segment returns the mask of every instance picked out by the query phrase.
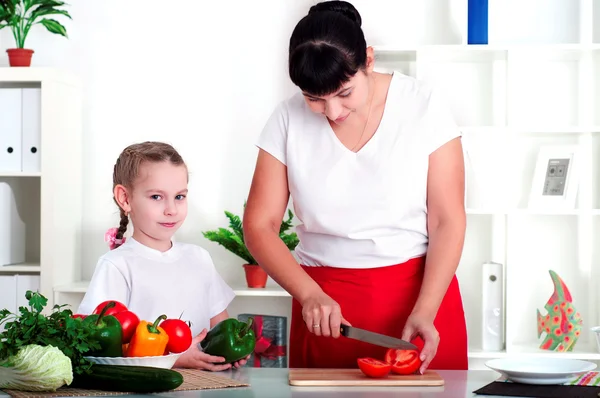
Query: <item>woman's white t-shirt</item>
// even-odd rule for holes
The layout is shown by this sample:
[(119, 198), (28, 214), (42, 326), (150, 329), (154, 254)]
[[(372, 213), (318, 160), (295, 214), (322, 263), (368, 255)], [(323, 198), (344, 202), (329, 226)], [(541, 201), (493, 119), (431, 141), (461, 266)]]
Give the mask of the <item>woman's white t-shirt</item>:
[(328, 266), (350, 268), (370, 268), (398, 264), (426, 253), (428, 243), (427, 220), (427, 182), (429, 155), (445, 143), (462, 135), (452, 116), (437, 93), (424, 83), (395, 71), (391, 81), (381, 122), (373, 137), (356, 154), (345, 147), (336, 136), (325, 116), (311, 111), (300, 92), (279, 104), (267, 122), (258, 141), (257, 145), (287, 166), (288, 185), (294, 208), (300, 223), (296, 228), (300, 242), (295, 251), (300, 263), (309, 266)]
[(205, 249), (192, 244), (173, 242), (173, 247), (164, 253), (148, 247), (129, 237), (123, 245), (103, 255), (98, 262), (86, 293), (77, 313), (90, 314), (100, 302), (111, 300), (121, 301), (142, 320), (153, 322), (163, 313), (169, 318), (180, 318), (192, 322), (191, 328), (194, 335), (199, 334), (203, 328), (210, 329), (210, 319), (225, 310), (235, 296), (234, 292), (225, 282), (216, 270), (209, 254)]

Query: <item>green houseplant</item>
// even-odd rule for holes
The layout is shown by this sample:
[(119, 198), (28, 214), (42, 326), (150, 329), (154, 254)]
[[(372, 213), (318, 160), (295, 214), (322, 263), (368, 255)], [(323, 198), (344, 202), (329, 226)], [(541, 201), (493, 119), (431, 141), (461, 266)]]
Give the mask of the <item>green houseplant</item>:
[(59, 22), (54, 19), (47, 17), (53, 15), (62, 15), (70, 19), (72, 18), (67, 11), (57, 8), (65, 5), (64, 1), (48, 0), (0, 0), (0, 30), (7, 27), (11, 29), (16, 44), (16, 48), (7, 49), (10, 66), (30, 66), (33, 50), (25, 48), (25, 42), (31, 28), (35, 25), (39, 24), (43, 26), (51, 33), (67, 37), (66, 28)]
[[(229, 221), (229, 229), (225, 228), (219, 228), (216, 230), (203, 232), (204, 237), (211, 241), (215, 242), (222, 246), (245, 261), (244, 268), (248, 287), (259, 287), (263, 288), (266, 286), (267, 276), (266, 272), (260, 267), (247, 248), (244, 241), (242, 222), (240, 217), (228, 211), (224, 212)], [(299, 242), (296, 232), (290, 232), (294, 215), (288, 208), (288, 216), (287, 220), (282, 220), (279, 233), (281, 239), (291, 252), (294, 250)]]

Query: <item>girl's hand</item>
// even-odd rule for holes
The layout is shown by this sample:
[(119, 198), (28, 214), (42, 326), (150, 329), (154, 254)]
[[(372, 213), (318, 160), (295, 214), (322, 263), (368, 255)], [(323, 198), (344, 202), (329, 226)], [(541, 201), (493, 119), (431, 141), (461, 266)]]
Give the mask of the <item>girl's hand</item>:
[(246, 364), (251, 355), (250, 353), (248, 356), (240, 360), (233, 363), (233, 367), (237, 369), (238, 369)]
[(436, 354), (439, 343), (439, 334), (433, 323), (433, 319), (430, 317), (422, 315), (413, 312), (408, 318), (402, 334), (402, 339), (409, 342), (417, 336), (420, 336), (424, 343), (423, 349), (421, 351), (420, 357), (422, 364), (419, 371), (423, 374)]
[(192, 339), (192, 342), (190, 348), (180, 356), (173, 366), (176, 368), (192, 368), (213, 371), (223, 371), (231, 368), (232, 364), (218, 364), (225, 361), (225, 358), (207, 354), (201, 351), (198, 346), (201, 341), (205, 338), (208, 331), (204, 328), (201, 333)]
[(343, 323), (350, 326), (350, 323), (343, 318), (339, 304), (322, 291), (320, 293), (310, 296), (301, 303), (303, 318), (309, 331), (318, 336), (322, 336), (338, 338), (340, 335), (340, 325)]

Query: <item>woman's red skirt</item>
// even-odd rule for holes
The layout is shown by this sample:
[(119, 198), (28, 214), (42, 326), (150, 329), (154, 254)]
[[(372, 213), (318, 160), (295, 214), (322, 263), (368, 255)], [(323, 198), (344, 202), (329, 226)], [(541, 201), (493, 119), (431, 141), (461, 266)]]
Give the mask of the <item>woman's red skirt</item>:
[[(396, 265), (370, 269), (355, 269), (328, 267), (302, 267), (320, 285), (323, 290), (341, 306), (342, 315), (354, 326), (383, 334), (400, 338), (406, 321), (417, 299), (423, 278), (425, 258), (421, 257)], [(357, 368), (357, 358), (364, 357), (384, 358), (386, 348), (343, 337), (336, 338), (317, 336), (308, 331), (302, 316), (302, 308), (297, 301), (293, 299), (290, 339), (290, 368)], [(440, 336), (440, 340), (436, 356), (430, 364), (428, 369), (468, 369), (466, 325), (458, 281), (454, 276), (433, 322)], [(423, 342), (418, 336), (413, 343), (422, 349)]]

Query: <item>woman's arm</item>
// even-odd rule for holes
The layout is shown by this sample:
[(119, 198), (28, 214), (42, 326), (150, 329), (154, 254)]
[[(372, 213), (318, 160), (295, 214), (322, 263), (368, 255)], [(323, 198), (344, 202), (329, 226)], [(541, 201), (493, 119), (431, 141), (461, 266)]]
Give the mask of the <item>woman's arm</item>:
[(254, 174), (243, 218), (244, 240), (252, 255), (271, 277), (295, 298), (300, 302), (314, 292), (320, 290), (319, 286), (303, 271), (279, 236), (280, 227), (289, 199), (289, 195), (286, 166), (266, 152), (260, 149)]
[(401, 335), (404, 340), (411, 340), (416, 334), (420, 335), (424, 342), (420, 357), (423, 362), (419, 371), (423, 374), (436, 354), (439, 341), (439, 334), (433, 324), (443, 298), (456, 271), (462, 253), (466, 224), (466, 217), (464, 207), (464, 162), (461, 142), (460, 138), (455, 138), (434, 151), (429, 157), (429, 168), (427, 182), (427, 196), (428, 218), (427, 223), (429, 240), (423, 280), (418, 298)]
[(302, 305), (304, 319), (309, 330), (313, 331), (313, 324), (320, 325), (319, 329), (314, 330), (315, 334), (339, 337), (339, 326), (343, 319), (339, 306), (332, 299), (325, 295), (319, 285), (303, 270), (279, 236), (280, 227), (289, 199), (289, 193), (286, 166), (274, 157), (261, 149), (259, 154), (243, 219), (244, 239), (247, 247), (256, 260), (274, 280)]
[(455, 138), (438, 149), (430, 155), (429, 164), (427, 196), (429, 245), (427, 253), (424, 278), (418, 299), (412, 313), (418, 313), (433, 320), (450, 283), (456, 271), (463, 249), (466, 225), (466, 216), (464, 206), (464, 192), (465, 188), (463, 151), (460, 138)]

